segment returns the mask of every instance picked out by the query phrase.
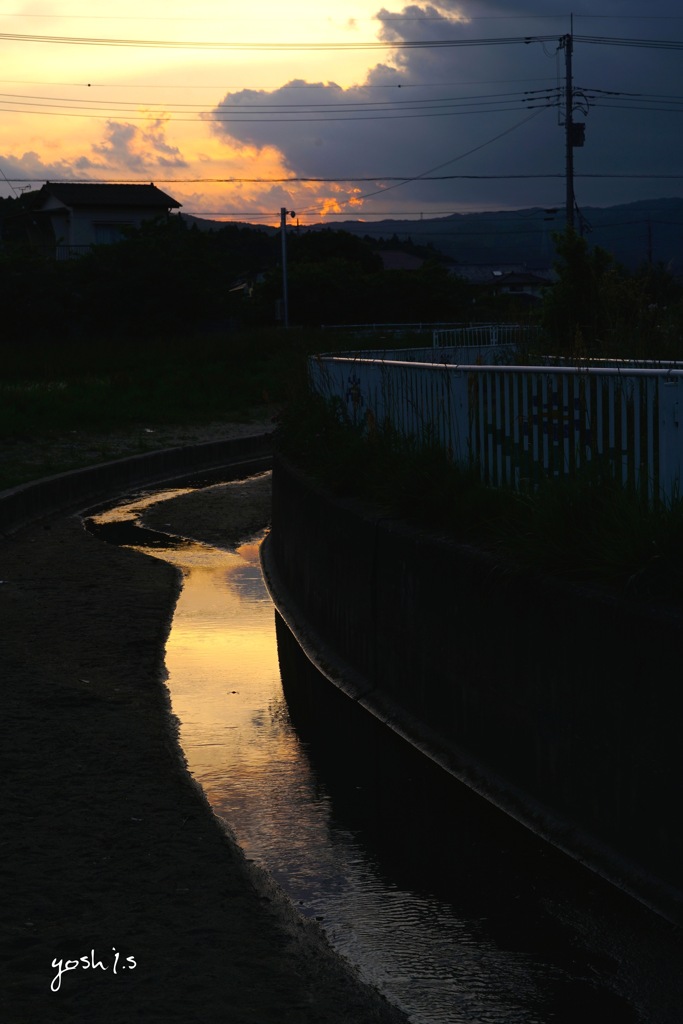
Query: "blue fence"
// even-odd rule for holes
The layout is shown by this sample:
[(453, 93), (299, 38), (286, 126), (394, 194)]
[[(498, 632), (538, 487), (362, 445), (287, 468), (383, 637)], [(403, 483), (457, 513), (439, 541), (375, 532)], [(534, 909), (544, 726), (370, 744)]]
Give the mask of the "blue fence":
[(518, 366), (460, 362), (465, 349), (456, 348), (436, 362), (434, 350), (420, 350), (312, 356), (309, 365), (311, 384), (320, 395), (340, 399), (353, 422), (389, 423), (402, 434), (439, 444), (457, 461), (478, 467), (485, 483), (523, 489), (538, 483), (542, 478), (569, 476), (598, 457), (608, 463), (619, 482), (655, 500), (678, 497), (683, 469), (683, 431), (680, 424), (683, 399), (683, 368), (674, 364), (642, 366), (616, 364)]

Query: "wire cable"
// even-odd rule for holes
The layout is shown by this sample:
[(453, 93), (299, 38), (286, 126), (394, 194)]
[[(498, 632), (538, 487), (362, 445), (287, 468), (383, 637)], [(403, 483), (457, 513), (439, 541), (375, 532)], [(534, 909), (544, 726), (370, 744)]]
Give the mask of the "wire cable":
[[(397, 50), (464, 47), (557, 42), (564, 36), (556, 34), (480, 38), (416, 40), (382, 40), (330, 43), (278, 42), (201, 41), (88, 37), (46, 35), (26, 33), (0, 33), (0, 41), (84, 46), (168, 49), (219, 50), (276, 52), (297, 51), (343, 51), (384, 49)], [(580, 43), (678, 50), (683, 48), (683, 41), (660, 39), (656, 40), (572, 34), (574, 43)]]
[(279, 42), (269, 43), (225, 41), (200, 41), (87, 37), (8, 33), (0, 33), (0, 39), (10, 42), (39, 43), (63, 45), (144, 48), (281, 52), (286, 51), (339, 51), (389, 49), (393, 50), (460, 47), (467, 46), (502, 45), (548, 41), (557, 42), (558, 36), (496, 37), (485, 39), (418, 40), (376, 40), (363, 42), (325, 43)]
[(426, 180), (427, 176), (433, 174), (434, 172), (461, 160), (484, 148), (521, 127), (539, 115), (542, 111), (538, 110), (514, 125), (504, 130), (485, 142), (453, 158), (427, 170), (422, 173), (367, 194), (355, 197), (347, 201), (347, 205), (353, 201), (361, 201), (371, 197), (419, 180)]

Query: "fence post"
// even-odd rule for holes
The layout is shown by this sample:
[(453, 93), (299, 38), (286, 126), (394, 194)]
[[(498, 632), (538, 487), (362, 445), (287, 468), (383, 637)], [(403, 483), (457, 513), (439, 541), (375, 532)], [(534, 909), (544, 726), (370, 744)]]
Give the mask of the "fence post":
[(681, 481), (683, 474), (683, 429), (680, 424), (683, 413), (683, 379), (679, 377), (660, 378), (659, 400), (660, 495), (664, 502), (681, 497)]

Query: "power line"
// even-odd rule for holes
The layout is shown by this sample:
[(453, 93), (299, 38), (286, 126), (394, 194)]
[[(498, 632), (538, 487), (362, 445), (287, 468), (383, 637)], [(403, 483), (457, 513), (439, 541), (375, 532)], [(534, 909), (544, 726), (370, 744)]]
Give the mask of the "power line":
[(6, 33), (0, 33), (0, 40), (12, 42), (23, 42), (65, 45), (145, 48), (281, 52), (292, 51), (339, 51), (389, 49), (393, 50), (408, 49), (443, 48), (466, 46), (501, 45), (536, 42), (557, 42), (558, 35), (525, 37), (496, 37), (484, 39), (389, 41), (383, 40), (321, 43), (281, 42), (268, 43), (264, 42), (197, 41), (177, 40), (108, 38)]
[[(433, 172), (462, 159), (482, 149), (519, 128), (529, 121), (535, 118), (541, 112), (538, 111), (514, 125), (506, 129), (487, 141), (437, 166), (429, 169), (421, 174), (407, 178), (404, 180), (358, 197), (353, 197), (357, 200), (362, 200), (398, 187), (421, 180), (426, 180)], [(347, 203), (353, 202), (351, 198)]]
[[(44, 20), (91, 20), (158, 21), (162, 22), (187, 21), (208, 21), (214, 23), (220, 19), (203, 16), (133, 15), (118, 15), (68, 14), (21, 12), (9, 12), (2, 17), (33, 18)], [(593, 14), (584, 13), (574, 16), (576, 21), (585, 19), (604, 20), (679, 21), (683, 21), (683, 15), (663, 15), (649, 14), (645, 15), (603, 14)], [(529, 15), (521, 14), (517, 15), (468, 15), (467, 22), (490, 21), (562, 20), (566, 15), (543, 15), (539, 14)], [(443, 21), (444, 17), (440, 15), (431, 16), (425, 15), (418, 16), (410, 15), (393, 14), (382, 18), (382, 23), (393, 21)]]
[[(493, 93), (458, 97), (454, 96), (409, 100), (363, 100), (327, 101), (323, 103), (250, 103), (241, 108), (220, 104), (208, 111), (204, 105), (187, 103), (159, 106), (143, 101), (125, 101), (78, 99), (7, 93), (0, 93), (0, 108), (5, 112), (46, 115), (57, 113), (64, 116), (90, 117), (94, 118), (124, 116), (131, 120), (146, 121), (157, 119), (191, 122), (204, 118), (216, 123), (262, 123), (288, 121), (307, 122), (311, 121), (391, 119), (420, 116), (436, 117), (467, 113), (489, 113), (557, 106), (563, 94), (560, 86), (521, 92)], [(683, 96), (660, 94), (632, 93), (575, 86), (574, 92), (588, 104), (612, 109), (681, 112)], [(133, 114), (142, 108), (145, 114)], [(274, 112), (278, 117), (266, 117)]]
[(626, 20), (634, 20), (651, 21), (655, 20), (668, 21), (683, 21), (683, 15), (654, 15), (650, 14), (644, 15), (628, 15), (620, 13), (616, 15), (593, 14), (583, 13), (579, 15), (573, 15), (576, 21), (587, 19), (616, 20), (620, 22)]
[[(428, 175), (409, 178), (404, 175), (388, 175), (378, 174), (373, 176), (319, 177), (296, 176), (288, 177), (250, 177), (238, 176), (222, 178), (216, 177), (194, 177), (154, 178), (154, 183), (167, 185), (176, 184), (339, 184), (385, 181), (405, 182), (418, 180), (424, 181), (475, 180), (526, 180), (564, 178), (564, 172), (537, 172), (517, 174), (464, 174)], [(149, 176), (142, 178), (67, 178), (34, 176), (29, 178), (10, 175), (5, 180), (18, 184), (50, 183), (55, 184), (149, 184)], [(683, 180), (683, 172), (671, 174), (651, 173), (588, 173), (577, 173), (575, 177), (592, 179)]]
[[(369, 112), (399, 111), (403, 109), (434, 110), (455, 106), (498, 102), (517, 103), (525, 101), (530, 90), (512, 92), (476, 94), (468, 96), (439, 96), (430, 98), (377, 100), (327, 100), (323, 102), (300, 102), (248, 103), (243, 112), (255, 115), (274, 112), (295, 113), (335, 112), (340, 113), (356, 111)], [(19, 93), (0, 93), (0, 102), (15, 103), (19, 106), (36, 106), (47, 103), (51, 107), (100, 111), (108, 109), (138, 110), (142, 107), (152, 107), (156, 105), (140, 100), (134, 101), (41, 96)], [(227, 108), (220, 105), (208, 111), (205, 105), (193, 103), (175, 103), (162, 108), (169, 113), (192, 112), (208, 115)], [(531, 93), (544, 93), (548, 90), (532, 90)], [(235, 113), (239, 115), (243, 110), (235, 106)]]
[[(103, 88), (128, 89), (136, 88), (160, 89), (207, 90), (215, 91), (223, 89), (238, 92), (247, 89), (263, 91), (273, 87), (269, 85), (265, 86), (222, 83), (213, 84), (179, 83), (170, 83), (160, 84), (156, 83), (106, 82), (56, 82), (41, 80), (0, 80), (0, 84), (50, 86), (96, 89)], [(392, 91), (431, 88), (447, 88), (474, 85), (504, 84), (546, 81), (555, 81), (550, 76), (536, 76), (531, 78), (464, 80), (453, 82), (400, 82), (384, 83), (374, 82), (370, 85), (361, 85), (353, 87), (359, 91), (384, 89)], [(316, 89), (320, 89), (320, 83), (295, 81), (277, 87), (277, 92)]]
[[(549, 35), (505, 36), (480, 39), (384, 40), (319, 43), (287, 42), (232, 42), (228, 41), (137, 39), (46, 35), (26, 33), (0, 33), (0, 39), (10, 42), (38, 43), (63, 45), (146, 48), (280, 52), (287, 51), (322, 51), (391, 49), (395, 50), (484, 46), (557, 42), (562, 37), (557, 34)], [(609, 45), (678, 50), (683, 48), (683, 41), (671, 40), (656, 40), (586, 35), (573, 35), (574, 41), (590, 44)]]
[[(465, 97), (452, 96), (414, 99), (366, 100), (350, 101), (327, 100), (321, 103), (285, 103), (249, 104), (249, 109), (271, 111), (275, 109), (291, 110), (299, 108), (314, 109), (351, 109), (355, 107), (376, 107), (380, 108), (434, 105), (455, 102), (469, 102), (475, 100), (488, 101), (494, 99), (523, 97), (535, 92), (542, 92), (546, 90), (525, 90), (500, 93), (487, 93)], [(0, 98), (14, 98), (20, 100), (53, 102), (57, 100), (68, 103), (76, 103), (84, 105), (100, 104), (108, 101), (97, 99), (81, 99), (77, 100), (50, 96), (40, 96), (18, 93), (0, 93)], [(200, 104), (188, 103), (178, 103), (175, 107), (186, 108), (195, 108), (206, 112), (206, 107)], [(118, 101), (116, 105), (139, 107), (143, 101)], [(353, 91), (372, 91), (372, 87), (362, 90), (358, 89)]]
[[(323, 102), (287, 102), (249, 103), (232, 107), (227, 103), (221, 103), (209, 110), (203, 105), (195, 103), (177, 103), (161, 106), (141, 99), (136, 101), (80, 98), (10, 93), (0, 93), (0, 103), (5, 112), (48, 114), (57, 111), (70, 116), (93, 117), (123, 115), (135, 120), (158, 118), (188, 121), (204, 118), (217, 122), (268, 122), (266, 115), (278, 114), (276, 120), (313, 121), (316, 114), (334, 115), (318, 118), (322, 120), (342, 119), (336, 115), (345, 114), (359, 115), (358, 120), (382, 116), (395, 118), (409, 115), (402, 111), (413, 110), (432, 117), (441, 114), (468, 112), (500, 112), (507, 109), (531, 109), (542, 106), (558, 105), (563, 94), (562, 86), (555, 86), (542, 89), (412, 99), (368, 100), (327, 100)], [(616, 109), (655, 110), (678, 112), (683, 96), (629, 92), (575, 86), (574, 92), (587, 103)], [(375, 87), (364, 87), (353, 92), (373, 92)], [(132, 114), (142, 109), (145, 114)], [(635, 104), (636, 99), (645, 106)], [(500, 102), (505, 106), (493, 106)]]
[(658, 49), (679, 50), (683, 49), (683, 41), (663, 40), (643, 40), (635, 38), (628, 38), (595, 36), (573, 35), (574, 41), (589, 44), (620, 46)]
[[(212, 116), (209, 123), (224, 124), (277, 124), (286, 123), (309, 124), (337, 122), (353, 122), (387, 120), (397, 120), (463, 116), (471, 114), (515, 112), (529, 109), (524, 104), (511, 106), (501, 107), (478, 107), (470, 109), (444, 110), (436, 112), (426, 112), (383, 114), (315, 116), (288, 116), (266, 117)], [(28, 114), (36, 114), (42, 116), (74, 117), (84, 119), (98, 119), (115, 117), (113, 113), (81, 113), (67, 109), (57, 108), (53, 109), (25, 110), (0, 105), (0, 110), (7, 113)], [(128, 122), (145, 122), (167, 120), (176, 123), (196, 123), (204, 119), (195, 117), (168, 117), (166, 111), (162, 110), (142, 115), (134, 115), (123, 112)], [(550, 104), (546, 104), (540, 109), (545, 109)]]
[[(469, 109), (434, 112), (372, 114), (363, 116), (306, 116), (292, 117), (288, 116), (266, 117), (212, 116), (209, 123), (240, 124), (296, 123), (300, 124), (348, 121), (357, 122), (363, 121), (419, 119), (442, 117), (453, 117), (471, 114), (514, 112), (529, 109), (524, 105), (503, 107), (480, 107)], [(49, 116), (72, 117), (84, 119), (95, 119), (107, 117), (106, 113), (81, 113), (69, 110), (57, 109), (26, 110), (0, 106), (0, 110), (7, 113), (30, 114), (37, 114), (41, 116)], [(160, 111), (155, 114), (138, 115), (126, 114), (127, 121), (147, 122), (154, 120), (166, 119), (166, 111)], [(167, 118), (174, 123), (196, 123), (202, 118), (182, 117)]]
[[(461, 230), (457, 222), (451, 227), (444, 225), (437, 227), (429, 227), (430, 220), (407, 221), (410, 226), (400, 233), (412, 233), (420, 225), (427, 225), (427, 230), (423, 233), (430, 237), (439, 236), (463, 238), (470, 237), (488, 237), (495, 231), (496, 237), (517, 237), (521, 235), (544, 235), (559, 229), (559, 224), (548, 227), (514, 227), (510, 230), (500, 230), (497, 226), (482, 230)], [(634, 226), (664, 224), (668, 226), (682, 226), (683, 222), (660, 222), (645, 219), (636, 221), (618, 222), (610, 224), (599, 224), (593, 229), (600, 232), (624, 229)], [(272, 213), (261, 215), (246, 211), (231, 213), (220, 211), (203, 211), (199, 213), (190, 213), (189, 216), (201, 218), (208, 215), (253, 217), (264, 216), (272, 220), (276, 219)], [(368, 223), (367, 227), (361, 220), (355, 223), (362, 223), (365, 235), (384, 236), (388, 228), (380, 224)], [(468, 216), (464, 214), (451, 213), (450, 216)], [(338, 214), (326, 214), (325, 216), (341, 216)], [(394, 230), (393, 224), (388, 230)], [(507, 211), (496, 211), (504, 214)], [(401, 217), (402, 223), (406, 217)], [(418, 237), (420, 232), (414, 232)]]

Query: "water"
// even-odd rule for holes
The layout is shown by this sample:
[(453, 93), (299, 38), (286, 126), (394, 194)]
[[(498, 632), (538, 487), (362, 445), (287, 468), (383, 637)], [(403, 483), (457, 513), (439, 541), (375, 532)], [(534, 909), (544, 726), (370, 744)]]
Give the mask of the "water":
[[(199, 780), (216, 812), (225, 819), (247, 856), (269, 872), (304, 914), (320, 921), (333, 945), (416, 1024), (553, 1024), (601, 1017), (623, 1024), (640, 1019), (619, 992), (623, 970), (618, 951), (595, 953), (596, 939), (585, 939), (596, 901), (607, 900), (605, 913), (623, 913), (596, 881), (445, 775), (344, 699), (331, 725), (286, 700), (279, 665), (275, 613), (260, 573), (258, 551), (263, 532), (230, 550), (148, 536), (156, 555), (180, 567), (184, 578), (165, 653), (173, 711), (181, 722), (180, 739), (191, 773)], [(134, 522), (143, 510), (180, 492), (163, 492), (96, 517), (100, 523)], [(297, 673), (305, 671), (281, 622), (278, 628), (287, 691), (296, 689)], [(610, 928), (598, 920), (597, 931)]]

